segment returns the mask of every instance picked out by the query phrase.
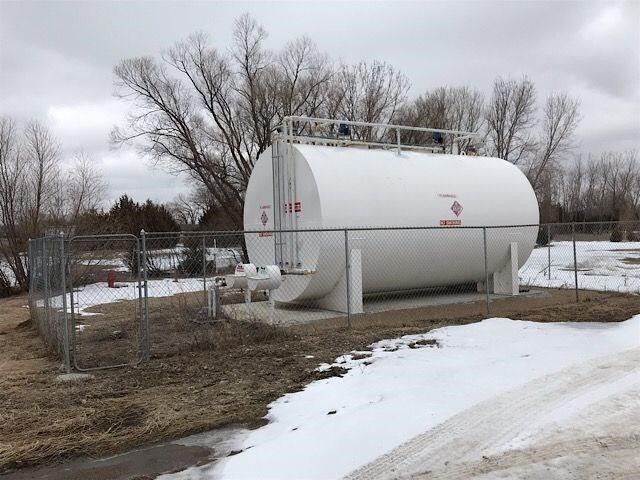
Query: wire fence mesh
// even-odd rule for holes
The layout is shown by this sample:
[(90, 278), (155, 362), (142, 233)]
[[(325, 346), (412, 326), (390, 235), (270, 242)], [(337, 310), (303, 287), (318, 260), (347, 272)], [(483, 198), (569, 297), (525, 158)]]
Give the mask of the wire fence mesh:
[(144, 233), (134, 235), (102, 235), (68, 238), (49, 236), (29, 241), (30, 305), (33, 321), (49, 346), (64, 360), (66, 369), (86, 370), (124, 365), (193, 348), (215, 348), (225, 335), (240, 335), (249, 329), (269, 334), (268, 328), (319, 322), (338, 328), (347, 327), (356, 317), (370, 323), (389, 315), (405, 318), (455, 315), (462, 311), (476, 315), (490, 316), (493, 304), (509, 297), (529, 298), (549, 295), (550, 289), (571, 289), (579, 301), (581, 289), (637, 294), (640, 290), (640, 222), (602, 222), (596, 223), (471, 227), (321, 229), (300, 231), (204, 232)]
[(71, 325), (74, 367), (79, 370), (89, 370), (97, 368), (130, 364), (140, 360), (145, 349), (146, 335), (144, 331), (143, 301), (140, 259), (141, 252), (138, 239), (132, 235), (75, 236), (68, 243), (68, 302)]
[(71, 351), (70, 334), (70, 325), (67, 318), (67, 290), (66, 279), (68, 266), (66, 261), (68, 254), (66, 243), (63, 236), (47, 236), (29, 241), (28, 248), (29, 286), (29, 300), (30, 314), (32, 321), (49, 348), (63, 359), (66, 370), (70, 370)]

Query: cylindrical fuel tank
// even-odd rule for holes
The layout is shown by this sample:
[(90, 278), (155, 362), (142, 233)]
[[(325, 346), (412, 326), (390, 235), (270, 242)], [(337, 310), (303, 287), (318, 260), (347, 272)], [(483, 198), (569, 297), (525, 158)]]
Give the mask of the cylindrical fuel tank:
[[(280, 288), (272, 292), (276, 301), (287, 302), (311, 301), (330, 294), (344, 274), (346, 249), (360, 248), (362, 267), (362, 289), (364, 293), (404, 290), (482, 281), (485, 277), (484, 234), (482, 229), (467, 229), (458, 227), (521, 225), (537, 224), (539, 220), (538, 205), (532, 187), (523, 173), (516, 166), (497, 158), (402, 151), (295, 144), (280, 145), (279, 154), (291, 159), (288, 172), (293, 179), (294, 190), (284, 203), (274, 205), (272, 150), (265, 151), (256, 163), (247, 188), (244, 210), (244, 228), (260, 232), (246, 234), (246, 243), (250, 261), (258, 266), (277, 264), (277, 250), (291, 252), (295, 242), (297, 268), (315, 272), (307, 275), (286, 275)], [(527, 260), (535, 244), (537, 227), (486, 229), (488, 272), (499, 271), (506, 263), (510, 243), (517, 242), (519, 266)], [(294, 235), (273, 235), (274, 217), (281, 212), (284, 220), (293, 215), (298, 229), (328, 228), (353, 229), (380, 227), (448, 227), (396, 230), (367, 230), (320, 232), (300, 232)]]

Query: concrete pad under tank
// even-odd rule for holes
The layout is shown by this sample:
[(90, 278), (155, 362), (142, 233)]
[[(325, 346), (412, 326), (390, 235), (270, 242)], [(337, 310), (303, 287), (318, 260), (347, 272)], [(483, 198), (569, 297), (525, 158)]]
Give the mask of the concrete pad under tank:
[[(243, 303), (222, 305), (223, 317), (240, 320), (260, 321), (273, 324), (287, 326), (311, 323), (315, 321), (333, 318), (346, 317), (346, 313), (300, 305), (278, 304), (273, 310), (268, 301), (253, 302), (248, 305)], [(481, 302), (485, 302), (485, 293), (479, 293), (474, 290), (463, 291), (441, 290), (428, 290), (371, 296), (365, 296), (363, 304), (364, 314), (387, 312), (425, 307), (442, 306)], [(541, 297), (550, 296), (546, 291), (534, 289), (520, 292), (520, 297)], [(490, 294), (490, 300), (506, 298), (505, 295)]]

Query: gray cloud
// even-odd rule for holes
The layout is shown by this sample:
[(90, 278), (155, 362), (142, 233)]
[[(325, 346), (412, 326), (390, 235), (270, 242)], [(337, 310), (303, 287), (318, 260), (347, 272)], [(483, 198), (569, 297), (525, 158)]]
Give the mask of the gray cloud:
[(141, 200), (147, 196), (165, 201), (186, 189), (184, 180), (152, 168), (131, 149), (110, 150), (107, 136), (113, 124), (124, 122), (127, 106), (113, 97), (112, 67), (120, 58), (142, 55), (156, 55), (176, 41), (199, 29), (208, 33), (217, 47), (224, 49), (230, 42), (234, 19), (245, 11), (252, 13), (270, 33), (268, 44), (275, 49), (296, 36), (308, 35), (333, 58), (351, 62), (363, 59), (383, 59), (403, 70), (412, 81), (412, 95), (440, 85), (470, 85), (489, 93), (495, 75), (517, 77), (527, 73), (537, 84), (540, 102), (551, 91), (566, 90), (582, 99), (583, 121), (578, 131), (578, 145), (586, 152), (640, 147), (640, 1), (615, 2), (483, 1), (445, 2), (0, 2), (0, 114), (48, 120), (63, 143), (67, 158), (82, 148), (99, 162), (110, 185), (110, 198), (126, 192)]

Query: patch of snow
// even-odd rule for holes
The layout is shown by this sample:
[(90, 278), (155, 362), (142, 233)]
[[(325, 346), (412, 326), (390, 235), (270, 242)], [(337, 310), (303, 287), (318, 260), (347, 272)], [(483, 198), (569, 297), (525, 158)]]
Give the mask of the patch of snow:
[(5, 275), (11, 286), (15, 286), (16, 284), (16, 279), (13, 271), (10, 267), (8, 263), (2, 260), (0, 260), (0, 271)]
[[(162, 271), (170, 271), (179, 268), (180, 264), (186, 259), (189, 249), (183, 246), (176, 246), (176, 248), (149, 250), (147, 254), (150, 263), (153, 267)], [(206, 261), (214, 264), (216, 268), (224, 268), (233, 267), (242, 261), (242, 256), (239, 249), (208, 247), (206, 250)]]
[[(241, 443), (242, 452), (206, 466), (188, 469), (189, 474), (166, 475), (163, 479), (254, 479), (340, 478), (409, 440), (473, 406), (547, 375), (586, 361), (640, 346), (640, 315), (622, 323), (540, 323), (494, 318), (470, 325), (446, 327), (428, 333), (381, 341), (373, 345), (370, 358), (355, 359), (353, 355), (342, 355), (331, 366), (349, 369), (345, 375), (313, 382), (300, 392), (285, 395), (270, 405), (267, 425), (251, 432)], [(437, 340), (439, 347), (409, 348), (411, 344), (421, 340)]]
[[(579, 288), (606, 291), (640, 293), (640, 243), (624, 242), (599, 242), (577, 242), (578, 276)], [(544, 247), (535, 249), (519, 273), (522, 285), (558, 288), (573, 288), (574, 281), (573, 262), (573, 248), (571, 242), (553, 242), (551, 248), (551, 280), (548, 275), (548, 249)], [(124, 300), (135, 300), (138, 294), (136, 282), (118, 282), (125, 287), (116, 289), (107, 289), (104, 283), (91, 284), (79, 288), (75, 300), (79, 303), (80, 315), (90, 315), (83, 310), (92, 306)], [(201, 278), (190, 278), (180, 279), (176, 282), (171, 278), (149, 280), (149, 297), (163, 297), (202, 290), (203, 286)], [(174, 249), (152, 250), (150, 254), (154, 259), (154, 265), (162, 270), (167, 271), (178, 267), (187, 248), (181, 247)], [(219, 268), (235, 265), (240, 257), (239, 251), (232, 249), (207, 248), (207, 261), (215, 261)], [(61, 308), (61, 297), (54, 297), (51, 304), (57, 308)], [(402, 347), (390, 340), (387, 348), (392, 349)], [(115, 265), (117, 259), (104, 260), (104, 265)], [(638, 263), (629, 263), (628, 259), (637, 259)]]
[[(95, 315), (97, 314), (84, 311), (90, 307), (126, 300), (138, 300), (138, 282), (117, 282), (125, 286), (118, 288), (109, 288), (105, 282), (100, 282), (82, 286), (75, 289), (74, 294), (74, 301), (77, 306), (77, 312), (84, 316)], [(176, 280), (168, 278), (148, 280), (148, 297), (166, 297), (189, 292), (202, 291), (204, 286), (202, 278), (189, 278)], [(51, 298), (49, 303), (52, 308), (62, 309), (62, 294)], [(67, 309), (71, 310), (71, 295), (67, 293)], [(38, 300), (39, 307), (44, 305), (43, 300)], [(208, 283), (214, 280), (208, 279)]]
[[(640, 293), (640, 242), (581, 241), (576, 243), (576, 256), (578, 271), (578, 287), (582, 289), (631, 293)], [(551, 242), (550, 247), (542, 247), (534, 249), (529, 259), (519, 271), (520, 280), (523, 285), (557, 288), (573, 288), (575, 283), (573, 248), (572, 242), (568, 241)], [(551, 274), (549, 277), (549, 253), (551, 261)]]
[(106, 267), (113, 271), (120, 272), (128, 272), (129, 268), (128, 267), (123, 259), (116, 258), (108, 259), (103, 258), (101, 259), (83, 259), (78, 261), (79, 264), (87, 266), (93, 266)]

